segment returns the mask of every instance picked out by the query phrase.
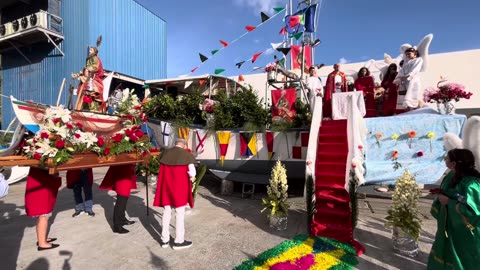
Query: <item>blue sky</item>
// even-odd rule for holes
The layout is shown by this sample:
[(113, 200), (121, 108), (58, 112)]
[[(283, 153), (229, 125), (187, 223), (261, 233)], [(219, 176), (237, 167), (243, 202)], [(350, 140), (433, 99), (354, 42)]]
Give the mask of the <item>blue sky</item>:
[[(322, 0), (318, 18), (316, 36), (323, 41), (315, 50), (315, 63), (323, 63), (329, 65), (340, 61), (353, 62), (360, 62), (372, 59), (382, 59), (385, 52), (395, 56), (399, 55), (399, 46), (404, 43), (417, 44), (426, 34), (433, 33), (434, 38), (430, 47), (430, 53), (437, 53), (480, 48), (480, 0), (404, 0), (400, 1), (382, 0)], [(259, 57), (255, 63), (247, 62), (239, 70), (234, 64), (249, 59), (256, 53), (266, 51), (272, 43), (283, 42), (283, 36), (278, 33), (283, 26), (283, 12), (263, 25), (211, 57), (211, 50), (221, 49), (220, 39), (229, 42), (239, 37), (246, 32), (245, 25), (257, 25), (261, 22), (260, 15), (261, 11), (273, 16), (273, 7), (283, 7), (289, 0), (188, 0), (176, 1), (136, 0), (140, 3), (167, 21), (167, 44), (168, 78), (190, 73), (191, 69), (201, 64), (198, 52), (210, 57), (193, 75), (213, 73), (215, 69), (222, 68), (226, 70), (222, 75), (250, 74), (262, 71), (253, 71), (253, 67), (264, 66), (273, 60), (273, 55), (281, 55), (270, 50)], [(294, 11), (299, 0), (294, 0)]]

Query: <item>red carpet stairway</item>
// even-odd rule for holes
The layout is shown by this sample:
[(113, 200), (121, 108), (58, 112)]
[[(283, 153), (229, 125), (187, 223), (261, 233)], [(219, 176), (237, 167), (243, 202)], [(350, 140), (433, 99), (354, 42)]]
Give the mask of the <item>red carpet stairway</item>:
[(347, 124), (346, 120), (323, 120), (320, 128), (317, 151), (315, 183), (316, 211), (313, 218), (311, 229), (311, 235), (333, 238), (343, 242), (352, 244), (357, 250), (360, 255), (363, 251), (363, 247), (353, 240), (353, 231), (351, 219), (350, 202), (349, 194), (345, 189), (345, 184), (346, 164), (348, 151), (347, 132)]

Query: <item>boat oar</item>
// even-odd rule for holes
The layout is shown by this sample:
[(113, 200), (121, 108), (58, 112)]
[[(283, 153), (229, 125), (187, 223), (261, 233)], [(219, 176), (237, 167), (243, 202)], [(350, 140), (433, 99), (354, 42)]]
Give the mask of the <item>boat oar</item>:
[(58, 107), (59, 105), (62, 94), (66, 81), (66, 79), (64, 78), (61, 85), (59, 92), (59, 94), (57, 100), (56, 106)]

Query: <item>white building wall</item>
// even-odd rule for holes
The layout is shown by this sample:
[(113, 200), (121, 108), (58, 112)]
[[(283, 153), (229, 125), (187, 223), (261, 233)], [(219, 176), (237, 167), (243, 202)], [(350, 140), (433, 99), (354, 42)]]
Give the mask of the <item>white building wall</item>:
[[(472, 97), (468, 100), (463, 99), (455, 105), (457, 109), (465, 109), (480, 108), (480, 72), (477, 66), (480, 62), (480, 49), (475, 50), (461, 51), (437, 54), (431, 54), (429, 57), (428, 67), (427, 71), (422, 74), (422, 84), (424, 88), (431, 87), (435, 87), (441, 76), (445, 77), (451, 82), (457, 82), (465, 85), (468, 91), (473, 93)], [(259, 97), (263, 98), (267, 97), (267, 103), (271, 104), (270, 90), (275, 89), (272, 87), (266, 87), (266, 73), (259, 73), (261, 74), (244, 75), (245, 84), (249, 84), (256, 90)], [(360, 68), (364, 66), (367, 62), (356, 63), (342, 64), (340, 69), (349, 75), (357, 73)], [(324, 66), (319, 71), (319, 75), (322, 80), (325, 85), (327, 75), (333, 70), (333, 66)], [(376, 81), (380, 83), (379, 70), (372, 66), (370, 66), (371, 71), (374, 76)], [(232, 77), (232, 79), (237, 79), (237, 77)]]

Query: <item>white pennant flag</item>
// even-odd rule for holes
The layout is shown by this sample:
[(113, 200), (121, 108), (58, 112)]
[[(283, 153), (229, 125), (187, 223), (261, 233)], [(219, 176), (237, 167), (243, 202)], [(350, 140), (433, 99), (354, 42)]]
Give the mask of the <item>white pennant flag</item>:
[(207, 130), (201, 129), (196, 129), (195, 131), (196, 137), (195, 135), (195, 140), (196, 144), (195, 151), (197, 154), (202, 154), (204, 151), (206, 141), (208, 134)]
[(283, 42), (279, 42), (281, 43), (271, 43), (272, 48), (275, 50), (281, 46), (281, 45), (285, 43)]
[(163, 145), (161, 146), (168, 147), (169, 147), (170, 142), (170, 138), (172, 131), (171, 124), (167, 122), (161, 121), (160, 120), (161, 130), (162, 143)]

